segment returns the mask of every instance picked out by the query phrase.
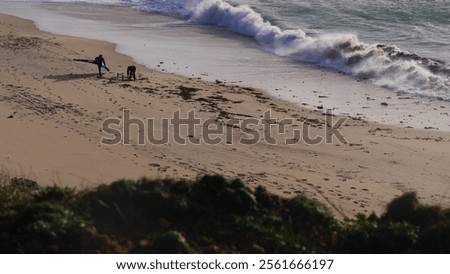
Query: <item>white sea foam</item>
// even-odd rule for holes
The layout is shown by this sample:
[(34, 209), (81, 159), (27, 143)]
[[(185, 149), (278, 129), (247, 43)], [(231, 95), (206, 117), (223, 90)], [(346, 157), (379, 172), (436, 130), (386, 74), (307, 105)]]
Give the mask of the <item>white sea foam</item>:
[(430, 97), (434, 97), (450, 101), (450, 70), (445, 64), (415, 55), (393, 46), (389, 46), (363, 43), (355, 34), (335, 34), (307, 35), (301, 30), (284, 30), (264, 20), (261, 14), (244, 5), (234, 6), (222, 0), (190, 0), (185, 7), (190, 13), (190, 20), (197, 23), (221, 26), (231, 31), (254, 38), (259, 43), (278, 55), (290, 57), (298, 60), (311, 62), (361, 77), (373, 79), (379, 85), (393, 89), (400, 92), (408, 92)]

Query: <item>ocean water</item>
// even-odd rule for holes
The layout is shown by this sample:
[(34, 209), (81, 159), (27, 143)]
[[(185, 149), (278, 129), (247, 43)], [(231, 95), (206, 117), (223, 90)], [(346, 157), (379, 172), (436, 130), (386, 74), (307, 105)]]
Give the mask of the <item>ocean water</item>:
[(409, 93), (450, 102), (450, 0), (400, 0), (396, 1), (382, 0), (338, 0), (334, 1), (318, 0), (245, 0), (238, 1), (210, 0), (31, 0), (14, 0), (29, 2), (69, 2), (124, 6), (133, 9), (175, 17), (195, 24), (216, 25), (236, 33), (252, 38), (268, 52), (294, 60), (310, 62), (316, 65), (347, 73), (359, 78), (369, 79), (377, 85), (388, 88), (400, 93)]

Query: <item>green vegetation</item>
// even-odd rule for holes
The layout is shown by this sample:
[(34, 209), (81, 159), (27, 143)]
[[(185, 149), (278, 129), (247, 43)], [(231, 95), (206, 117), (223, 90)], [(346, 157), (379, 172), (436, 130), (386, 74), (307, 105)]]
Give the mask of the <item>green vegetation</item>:
[(325, 206), (304, 196), (298, 196), (291, 199), (284, 199), (269, 193), (262, 187), (252, 190), (239, 180), (229, 181), (220, 176), (205, 176), (194, 181), (174, 180), (153, 180), (143, 179), (136, 181), (121, 180), (108, 185), (102, 185), (92, 190), (77, 191), (69, 188), (55, 187), (39, 188), (35, 182), (24, 179), (3, 179), (0, 185), (0, 253), (7, 253), (450, 253), (450, 210), (444, 210), (439, 207), (420, 205), (415, 193), (407, 193), (391, 202), (381, 216), (359, 214), (352, 220), (338, 221)]

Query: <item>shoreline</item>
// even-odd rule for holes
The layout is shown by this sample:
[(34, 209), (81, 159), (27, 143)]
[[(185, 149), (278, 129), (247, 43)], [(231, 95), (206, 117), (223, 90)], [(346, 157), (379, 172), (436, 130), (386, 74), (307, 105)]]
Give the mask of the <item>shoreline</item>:
[[(294, 145), (271, 145), (261, 141), (254, 145), (229, 145), (222, 143), (215, 145), (179, 145), (172, 142), (161, 146), (138, 145), (136, 128), (133, 132), (132, 145), (105, 146), (98, 143), (103, 135), (101, 124), (105, 119), (123, 116), (123, 109), (131, 109), (133, 117), (144, 119), (150, 117), (158, 121), (168, 118), (179, 109), (184, 117), (194, 108), (201, 119), (213, 118), (223, 122), (235, 119), (241, 121), (247, 118), (261, 119), (265, 110), (272, 109), (273, 117), (279, 119), (293, 119), (294, 125), (285, 125), (290, 134), (307, 122), (312, 136), (322, 136), (327, 127), (322, 113), (269, 97), (257, 89), (204, 81), (152, 70), (138, 64), (138, 80), (134, 82), (115, 79), (116, 73), (124, 73), (127, 65), (134, 63), (130, 57), (115, 52), (115, 45), (105, 42), (52, 34), (37, 30), (30, 21), (7, 15), (1, 15), (2, 37), (9, 36), (14, 43), (3, 42), (2, 87), (0, 110), (0, 121), (3, 129), (0, 135), (1, 164), (6, 173), (27, 177), (41, 184), (56, 184), (74, 187), (89, 187), (123, 178), (136, 179), (143, 176), (155, 178), (190, 178), (207, 173), (220, 174), (230, 178), (240, 178), (251, 187), (262, 185), (272, 192), (284, 196), (305, 195), (323, 202), (337, 213), (349, 216), (359, 213), (381, 212), (386, 203), (402, 193), (412, 190), (417, 191), (422, 202), (450, 206), (450, 195), (446, 195), (450, 184), (450, 171), (445, 167), (450, 160), (450, 133), (444, 132), (400, 128), (365, 121), (357, 117), (349, 118), (342, 128), (347, 144), (334, 143), (313, 145), (302, 143)], [(100, 51), (106, 57), (107, 65), (114, 71), (103, 78), (96, 78), (96, 66), (73, 62), (74, 58), (95, 57)], [(247, 136), (239, 127), (232, 131), (235, 139)], [(189, 96), (183, 96), (182, 87), (191, 88)], [(263, 136), (263, 127), (259, 125), (255, 129)], [(196, 133), (195, 138), (202, 139), (201, 133)], [(157, 129), (155, 135), (162, 133)], [(37, 62), (30, 64), (29, 59)]]
[[(21, 4), (10, 5), (9, 10), (13, 9), (15, 14), (35, 21), (39, 28), (54, 33), (107, 41), (117, 45), (116, 51), (132, 57), (137, 62), (155, 70), (213, 81), (217, 80), (231, 84), (244, 84), (264, 91), (272, 97), (311, 109), (333, 109), (335, 114), (342, 116), (357, 117), (370, 121), (407, 128), (411, 127), (430, 130), (450, 131), (450, 102), (435, 100), (411, 94), (402, 94), (375, 85), (369, 80), (360, 79), (328, 69), (318, 67), (310, 63), (295, 62), (267, 52), (253, 40), (227, 31), (218, 27), (194, 25), (168, 17), (129, 10), (123, 7), (73, 4), (41, 4), (28, 8)], [(109, 13), (103, 13), (106, 7)]]

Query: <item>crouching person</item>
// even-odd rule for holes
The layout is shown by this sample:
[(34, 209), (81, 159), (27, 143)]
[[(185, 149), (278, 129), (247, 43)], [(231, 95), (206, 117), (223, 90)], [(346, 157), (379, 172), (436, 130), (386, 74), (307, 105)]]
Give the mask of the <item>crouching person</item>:
[(136, 74), (135, 76), (136, 71), (136, 67), (134, 66), (128, 66), (127, 69), (127, 79), (129, 80), (133, 79), (135, 82), (136, 78)]

